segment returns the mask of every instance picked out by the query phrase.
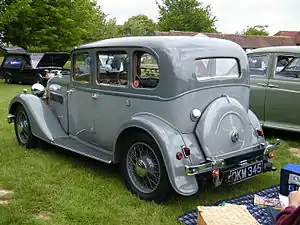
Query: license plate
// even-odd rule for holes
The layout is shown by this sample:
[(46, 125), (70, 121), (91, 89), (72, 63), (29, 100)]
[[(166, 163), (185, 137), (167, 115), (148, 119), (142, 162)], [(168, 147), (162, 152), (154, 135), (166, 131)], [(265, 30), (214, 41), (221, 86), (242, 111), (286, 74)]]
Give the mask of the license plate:
[(244, 167), (238, 168), (230, 171), (230, 175), (233, 177), (232, 182), (232, 183), (236, 183), (241, 181), (246, 180), (263, 172), (263, 162), (261, 161), (257, 162), (246, 166)]

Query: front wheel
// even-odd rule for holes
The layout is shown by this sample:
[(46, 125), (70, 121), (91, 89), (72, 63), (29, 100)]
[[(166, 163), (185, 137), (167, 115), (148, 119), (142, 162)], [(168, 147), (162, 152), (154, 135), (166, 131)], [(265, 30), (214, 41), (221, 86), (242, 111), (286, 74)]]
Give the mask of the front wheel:
[(27, 114), (23, 106), (22, 107), (21, 105), (17, 107), (15, 114), (15, 119), (14, 123), (15, 133), (18, 141), (20, 145), (24, 146), (29, 149), (34, 147), (36, 143), (36, 137), (32, 134), (31, 129), (30, 122), (28, 118)]
[(153, 201), (157, 203), (161, 202), (165, 200), (171, 195), (172, 189), (160, 151), (157, 145), (153, 140), (153, 139), (146, 134), (139, 134), (135, 136), (135, 140), (130, 141), (130, 143), (126, 146), (127, 148), (121, 164), (122, 173), (127, 187), (133, 194), (137, 195), (140, 199), (148, 201)]

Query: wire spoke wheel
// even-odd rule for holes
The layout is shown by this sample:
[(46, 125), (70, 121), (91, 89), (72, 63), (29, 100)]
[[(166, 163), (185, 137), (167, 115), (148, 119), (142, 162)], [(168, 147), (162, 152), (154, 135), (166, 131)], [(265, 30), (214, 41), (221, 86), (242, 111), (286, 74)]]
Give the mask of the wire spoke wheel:
[(139, 142), (132, 145), (129, 150), (127, 155), (126, 162), (126, 166), (128, 173), (130, 179), (134, 186), (141, 192), (146, 194), (151, 193), (156, 190), (159, 184), (161, 177), (160, 171), (160, 166), (158, 158), (153, 149), (149, 145)]
[(17, 134), (21, 143), (25, 145), (26, 144), (28, 143), (30, 137), (30, 133), (29, 122), (27, 117), (23, 111), (19, 111), (17, 115), (16, 116), (16, 124), (17, 130), (16, 128)]

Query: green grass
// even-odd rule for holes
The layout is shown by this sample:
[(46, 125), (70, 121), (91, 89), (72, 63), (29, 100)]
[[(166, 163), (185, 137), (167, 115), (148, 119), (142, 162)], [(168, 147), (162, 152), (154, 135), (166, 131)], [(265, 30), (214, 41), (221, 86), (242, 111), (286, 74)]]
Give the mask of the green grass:
[[(39, 225), (44, 224), (55, 225), (80, 224), (84, 225), (105, 224), (126, 224), (153, 225), (160, 224), (169, 225), (179, 224), (176, 217), (189, 210), (195, 209), (197, 205), (212, 203), (220, 200), (234, 197), (274, 185), (279, 183), (279, 172), (264, 174), (253, 179), (234, 186), (223, 186), (219, 188), (205, 187), (198, 195), (191, 197), (179, 197), (175, 196), (166, 204), (158, 205), (140, 200), (126, 190), (116, 167), (107, 165), (70, 153), (61, 149), (47, 146), (43, 149), (27, 150), (18, 146), (13, 129), (13, 125), (9, 125), (6, 121), (8, 104), (12, 97), (27, 86), (21, 85), (8, 85), (0, 81), (0, 144), (1, 148), (0, 155), (0, 187), (14, 191), (15, 197), (12, 202), (4, 206), (0, 206), (0, 224), (10, 225)], [(277, 152), (276, 164), (279, 168), (288, 163), (300, 163), (300, 158), (292, 157), (286, 150), (290, 147), (300, 147), (300, 143), (293, 141), (284, 141)], [(34, 217), (39, 213), (51, 213), (50, 220), (39, 220)]]

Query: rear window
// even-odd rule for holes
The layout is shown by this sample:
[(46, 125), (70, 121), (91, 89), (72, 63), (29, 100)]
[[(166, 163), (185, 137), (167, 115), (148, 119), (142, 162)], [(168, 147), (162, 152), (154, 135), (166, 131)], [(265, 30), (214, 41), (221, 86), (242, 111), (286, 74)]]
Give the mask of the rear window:
[(206, 58), (202, 59), (196, 59), (193, 64), (194, 68), (193, 67), (194, 74), (198, 81), (206, 80), (211, 79), (226, 79), (239, 78), (241, 74), (238, 61), (234, 58)]
[(23, 60), (23, 57), (21, 56), (7, 56), (5, 59), (3, 66), (5, 68), (20, 68), (22, 64)]

